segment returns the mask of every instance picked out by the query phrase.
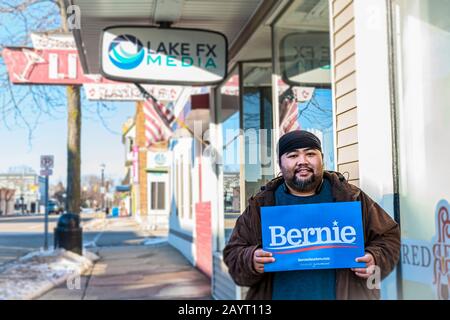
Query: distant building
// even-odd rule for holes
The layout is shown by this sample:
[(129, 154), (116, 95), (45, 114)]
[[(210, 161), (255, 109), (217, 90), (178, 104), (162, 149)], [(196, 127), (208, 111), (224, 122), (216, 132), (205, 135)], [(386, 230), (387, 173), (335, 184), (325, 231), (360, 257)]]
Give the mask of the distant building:
[(116, 190), (121, 192), (122, 199), (121, 199), (119, 207), (122, 212), (126, 212), (129, 215), (135, 216), (138, 210), (137, 196), (139, 192), (138, 183), (138, 171), (137, 154), (138, 150), (135, 148), (136, 130), (136, 126), (134, 118), (129, 118), (124, 124), (122, 128), (122, 140), (125, 150), (125, 177), (122, 183), (122, 189)]
[(0, 216), (5, 215), (9, 215), (13, 213), (14, 211), (14, 198), (15, 190), (13, 189), (4, 188), (0, 187)]
[[(3, 190), (0, 202), (0, 211), (10, 214), (14, 212), (31, 213), (39, 213), (39, 197), (40, 199), (38, 175), (34, 173), (6, 173), (4, 174), (0, 174), (0, 189)], [(12, 199), (6, 200), (7, 194)], [(14, 192), (12, 197), (10, 194)], [(5, 210), (7, 206), (9, 210)], [(2, 206), (5, 208), (2, 210)]]

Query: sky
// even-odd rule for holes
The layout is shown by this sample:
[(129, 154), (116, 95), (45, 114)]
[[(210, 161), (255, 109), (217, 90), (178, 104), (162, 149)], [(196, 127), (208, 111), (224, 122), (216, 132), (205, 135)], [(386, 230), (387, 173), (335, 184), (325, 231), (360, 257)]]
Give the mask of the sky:
[[(39, 172), (41, 155), (54, 155), (55, 161), (54, 175), (49, 179), (56, 183), (61, 181), (66, 185), (67, 155), (67, 113), (57, 118), (46, 117), (36, 128), (30, 141), (28, 129), (24, 127), (13, 127), (9, 129), (1, 122), (0, 127), (0, 172), (7, 172), (10, 167), (23, 166), (28, 166)], [(98, 115), (91, 115), (89, 109), (84, 105), (85, 115), (82, 120), (81, 155), (81, 175), (96, 174), (101, 174), (100, 164), (105, 163), (105, 176), (116, 180), (124, 177), (125, 150), (122, 144), (121, 131), (122, 124), (135, 113), (135, 104), (130, 102), (107, 103), (115, 109), (108, 111), (103, 110), (102, 114), (103, 124)], [(86, 100), (81, 104), (88, 104)]]
[[(0, 56), (0, 173), (5, 173), (12, 167), (27, 166), (39, 173), (41, 155), (54, 155), (55, 159), (54, 175), (50, 177), (50, 183), (66, 182), (67, 158), (67, 112), (65, 90), (62, 86), (47, 87), (45, 91), (54, 97), (51, 107), (45, 98), (38, 98), (37, 103), (29, 97), (18, 103), (18, 110), (5, 112), (11, 109), (11, 94), (5, 86), (7, 79), (3, 60)], [(101, 171), (100, 165), (105, 164), (105, 177), (113, 179), (117, 181), (124, 178), (125, 151), (121, 139), (122, 125), (129, 117), (133, 117), (135, 112), (135, 102), (106, 102), (103, 107), (94, 102), (87, 101), (84, 97), (84, 89), (81, 88), (82, 97), (81, 172), (82, 176), (91, 174), (100, 175)], [(6, 46), (32, 45), (27, 36), (31, 31), (43, 31), (56, 29), (60, 23), (55, 5), (44, 2), (34, 5), (21, 15), (15, 14), (1, 14), (0, 33), (0, 50)], [(28, 86), (12, 86), (12, 94), (18, 102), (29, 89)], [(31, 123), (32, 129), (26, 127), (25, 122)], [(45, 20), (41, 17), (50, 17)], [(22, 1), (11, 1), (17, 3)]]

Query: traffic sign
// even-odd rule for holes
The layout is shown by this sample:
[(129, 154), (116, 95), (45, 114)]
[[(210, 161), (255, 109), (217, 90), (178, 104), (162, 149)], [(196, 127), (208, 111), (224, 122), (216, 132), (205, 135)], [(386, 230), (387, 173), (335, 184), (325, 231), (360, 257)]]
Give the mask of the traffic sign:
[(50, 169), (43, 169), (45, 170), (41, 170), (40, 173), (41, 176), (49, 176), (53, 174), (53, 171)]
[(54, 156), (52, 155), (43, 155), (40, 160), (41, 164), (41, 169), (53, 169), (54, 165)]

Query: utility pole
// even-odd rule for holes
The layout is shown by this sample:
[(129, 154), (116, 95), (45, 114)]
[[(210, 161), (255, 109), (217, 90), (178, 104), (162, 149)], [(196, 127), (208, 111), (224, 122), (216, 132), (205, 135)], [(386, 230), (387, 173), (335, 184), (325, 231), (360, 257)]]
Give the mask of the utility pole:
[(100, 165), (101, 169), (101, 202), (102, 210), (106, 209), (105, 208), (105, 193), (104, 176), (104, 172), (106, 165), (104, 164), (102, 164)]
[(47, 251), (48, 249), (48, 220), (49, 210), (48, 206), (49, 198), (49, 177), (47, 173), (45, 176), (45, 218), (44, 243), (44, 250)]
[(20, 196), (21, 204), (21, 212), (23, 216), (24, 214), (24, 187), (25, 183), (24, 179), (25, 173), (25, 167), (22, 168), (21, 186), (21, 198)]
[(41, 170), (40, 175), (45, 177), (45, 211), (44, 246), (44, 250), (48, 250), (48, 226), (49, 204), (49, 176), (52, 175), (52, 170), (54, 167), (54, 156), (52, 155), (42, 155), (41, 157), (40, 164)]

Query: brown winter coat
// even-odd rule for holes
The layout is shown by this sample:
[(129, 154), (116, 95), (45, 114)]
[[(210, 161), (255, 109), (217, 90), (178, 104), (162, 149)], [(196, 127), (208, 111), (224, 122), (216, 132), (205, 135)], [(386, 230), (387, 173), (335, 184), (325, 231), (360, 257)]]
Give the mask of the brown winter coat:
[[(260, 216), (260, 207), (276, 205), (274, 193), (277, 187), (284, 181), (282, 177), (278, 177), (269, 182), (258, 194), (250, 198), (248, 207), (238, 219), (229, 241), (223, 251), (224, 261), (228, 267), (230, 275), (237, 285), (250, 287), (246, 299), (268, 300), (272, 298), (272, 289), (273, 273), (257, 273), (253, 267), (253, 254), (256, 249), (262, 247), (262, 240)], [(358, 188), (348, 183), (342, 175), (335, 172), (325, 171), (323, 176), (331, 182), (333, 198), (335, 202), (361, 201), (365, 242), (365, 251), (373, 255), (376, 265), (381, 268), (381, 279), (385, 277), (392, 271), (399, 259), (400, 247), (400, 233), (398, 224), (376, 203)], [(336, 296), (337, 300), (358, 299), (380, 299), (380, 292), (376, 289), (368, 289), (365, 279), (359, 278), (349, 269), (336, 269)]]

